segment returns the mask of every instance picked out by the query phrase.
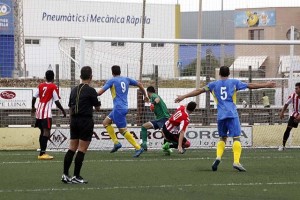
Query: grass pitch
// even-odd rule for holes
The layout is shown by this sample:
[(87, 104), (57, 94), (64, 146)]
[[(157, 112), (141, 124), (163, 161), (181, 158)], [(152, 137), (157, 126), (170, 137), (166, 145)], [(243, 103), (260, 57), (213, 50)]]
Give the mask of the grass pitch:
[[(215, 150), (189, 150), (182, 155), (175, 152), (170, 156), (166, 156), (159, 150), (150, 150), (137, 159), (132, 157), (133, 151), (121, 151), (111, 154), (106, 151), (90, 151), (86, 155), (81, 175), (90, 182), (84, 185), (68, 184), (63, 184), (60, 180), (62, 173), (64, 152), (49, 153), (56, 158), (50, 161), (37, 161), (37, 152), (31, 151), (0, 151), (0, 158), (0, 199), (20, 199), (24, 200), (41, 199), (120, 199), (124, 200), (129, 199), (153, 200), (166, 199), (178, 200), (189, 199), (252, 199), (289, 199), (300, 199), (300, 149), (289, 149), (280, 153), (274, 149), (244, 149), (241, 161), (248, 172), (238, 172), (232, 168), (232, 151), (227, 149), (217, 172), (210, 171), (215, 157)], [(74, 169), (72, 164), (70, 171), (71, 175)]]

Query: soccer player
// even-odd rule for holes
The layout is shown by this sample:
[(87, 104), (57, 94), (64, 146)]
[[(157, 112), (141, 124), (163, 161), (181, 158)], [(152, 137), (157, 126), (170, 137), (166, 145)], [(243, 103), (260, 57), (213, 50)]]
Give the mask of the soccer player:
[(217, 108), (218, 112), (217, 116), (218, 132), (220, 139), (217, 145), (217, 156), (212, 166), (212, 171), (217, 171), (218, 165), (220, 164), (223, 153), (224, 153), (226, 141), (228, 137), (233, 137), (233, 145), (232, 145), (234, 161), (233, 164), (233, 168), (239, 171), (247, 171), (240, 163), (242, 148), (240, 140), (241, 130), (239, 118), (236, 105), (236, 92), (247, 88), (251, 89), (266, 88), (270, 88), (275, 87), (275, 82), (255, 83), (244, 83), (239, 80), (235, 79), (229, 79), (230, 72), (229, 67), (225, 66), (221, 66), (219, 73), (221, 79), (210, 83), (204, 87), (195, 90), (191, 92), (184, 95), (179, 95), (175, 100), (175, 102), (179, 102), (186, 98), (196, 96), (205, 92), (210, 91), (214, 97), (217, 104)]
[(270, 103), (269, 98), (265, 93), (264, 91), (263, 94), (262, 100), (264, 108), (270, 108)]
[[(56, 105), (62, 112), (64, 117), (66, 117), (66, 113), (59, 101), (60, 97), (59, 96), (59, 92), (57, 86), (53, 83), (54, 79), (54, 72), (51, 70), (47, 70), (45, 76), (46, 82), (39, 84), (38, 88), (32, 99), (32, 109), (31, 111), (33, 115), (35, 112), (36, 120), (35, 127), (38, 127), (40, 130), (39, 142), (40, 146), (40, 152), (38, 158), (40, 160), (50, 160), (54, 158), (46, 153), (47, 143), (50, 137), (50, 133), (52, 124), (52, 105), (54, 101)], [(36, 98), (39, 98), (39, 102), (37, 108), (35, 108)]]
[[(82, 81), (79, 85), (72, 89), (68, 105), (70, 109), (70, 141), (69, 148), (65, 155), (64, 160), (64, 165), (62, 179), (61, 177), (62, 182), (67, 183), (84, 184), (88, 182), (87, 180), (83, 179), (80, 174), (81, 168), (83, 164), (84, 158), (92, 138), (93, 131), (94, 127), (93, 112), (93, 108), (94, 106), (96, 111), (100, 111), (101, 102), (98, 99), (98, 95), (95, 89), (89, 86), (92, 79), (92, 70), (90, 66), (85, 66), (81, 68), (81, 73), (80, 77)], [(75, 158), (74, 175), (72, 178), (69, 175), (69, 169), (71, 165), (75, 152), (76, 154)]]
[(149, 129), (161, 129), (170, 116), (166, 105), (163, 100), (159, 95), (155, 93), (155, 89), (153, 86), (149, 86), (147, 89), (147, 93), (151, 103), (150, 106), (150, 110), (153, 111), (157, 119), (144, 123), (141, 128), (141, 133), (142, 143), (141, 145), (144, 150), (147, 150), (147, 140), (148, 136), (147, 131)]
[(283, 119), (284, 117), (284, 113), (290, 104), (292, 104), (292, 112), (289, 118), (287, 127), (284, 133), (282, 142), (282, 146), (279, 147), (278, 151), (282, 151), (286, 149), (286, 143), (289, 137), (291, 129), (293, 128), (297, 128), (300, 121), (300, 82), (299, 82), (295, 84), (295, 92), (291, 94), (288, 98), (288, 99), (284, 105), (280, 113), (280, 119)]
[(142, 83), (130, 78), (121, 76), (121, 71), (120, 66), (114, 65), (111, 69), (113, 78), (107, 81), (103, 87), (98, 91), (98, 94), (101, 95), (108, 89), (110, 89), (113, 100), (113, 109), (111, 113), (104, 119), (103, 124), (110, 136), (114, 144), (111, 154), (119, 150), (122, 146), (118, 140), (115, 133), (114, 129), (112, 126), (113, 121), (119, 130), (119, 134), (120, 132), (136, 150), (134, 156), (134, 157), (138, 157), (142, 154), (144, 150), (135, 140), (133, 136), (127, 129), (127, 125), (126, 116), (128, 112), (128, 91), (130, 85), (138, 87), (142, 92), (144, 96), (145, 101), (148, 103), (149, 99), (145, 90)]
[(178, 152), (182, 154), (185, 152), (185, 148), (186, 148), (190, 147), (190, 143), (184, 136), (185, 133), (190, 121), (189, 116), (189, 114), (193, 112), (194, 111), (196, 107), (196, 103), (194, 102), (189, 102), (186, 106), (182, 105), (178, 108), (166, 122), (163, 127), (162, 131), (164, 136), (167, 141), (163, 146), (163, 149), (169, 156), (171, 152), (172, 152), (170, 148), (174, 148), (178, 149)]

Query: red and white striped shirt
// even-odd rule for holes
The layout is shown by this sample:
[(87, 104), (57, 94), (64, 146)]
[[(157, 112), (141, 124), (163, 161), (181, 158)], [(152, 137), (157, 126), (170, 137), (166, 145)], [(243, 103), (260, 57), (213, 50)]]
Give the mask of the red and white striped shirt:
[(181, 105), (169, 119), (165, 124), (167, 129), (170, 133), (177, 133), (177, 134), (183, 131), (185, 132), (187, 128), (190, 121), (188, 113), (186, 111), (186, 107), (182, 105)]
[(37, 119), (41, 119), (52, 118), (52, 114), (51, 110), (52, 110), (52, 103), (60, 99), (59, 94), (59, 92), (57, 87), (54, 83), (50, 82), (45, 82), (43, 83), (39, 84), (37, 92), (32, 96), (40, 99), (40, 100), (37, 107), (36, 113), (36, 117)]
[(300, 113), (299, 114), (300, 108), (299, 109), (300, 103), (300, 95), (299, 97), (296, 93), (292, 93), (288, 98), (288, 99), (285, 104), (290, 105), (288, 104), (292, 104), (292, 110), (293, 108), (291, 115), (289, 116), (297, 117)]

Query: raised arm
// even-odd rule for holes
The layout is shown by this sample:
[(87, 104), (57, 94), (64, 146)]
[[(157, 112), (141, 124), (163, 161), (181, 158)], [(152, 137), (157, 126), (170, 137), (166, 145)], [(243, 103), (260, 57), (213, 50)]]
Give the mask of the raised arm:
[(145, 89), (143, 86), (144, 85), (140, 82), (138, 82), (137, 86), (142, 92), (144, 96), (144, 100), (145, 102), (149, 102), (149, 98)]
[(267, 81), (269, 82), (259, 83), (249, 83), (248, 86), (249, 89), (253, 89), (266, 88), (273, 88), (277, 85), (276, 84), (275, 82)]
[(177, 103), (185, 99), (185, 98), (192, 97), (196, 96), (202, 93), (206, 92), (207, 91), (203, 88), (198, 88), (200, 89), (196, 89), (186, 94), (182, 95), (177, 95), (177, 98), (175, 99), (175, 103)]

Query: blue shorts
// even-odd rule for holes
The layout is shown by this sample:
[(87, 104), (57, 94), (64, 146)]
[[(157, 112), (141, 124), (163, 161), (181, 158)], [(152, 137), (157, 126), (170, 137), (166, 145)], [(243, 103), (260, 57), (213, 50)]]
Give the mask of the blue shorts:
[(152, 124), (154, 129), (157, 130), (155, 129), (160, 129), (164, 126), (165, 122), (169, 119), (167, 118), (162, 118), (162, 119), (150, 121)]
[(114, 108), (110, 114), (108, 116), (113, 122), (114, 123), (116, 124), (117, 128), (126, 128), (127, 126), (126, 116), (128, 112), (128, 109), (116, 109)]
[(239, 118), (229, 118), (222, 120), (218, 120), (218, 131), (219, 137), (239, 137), (241, 134), (241, 130)]

